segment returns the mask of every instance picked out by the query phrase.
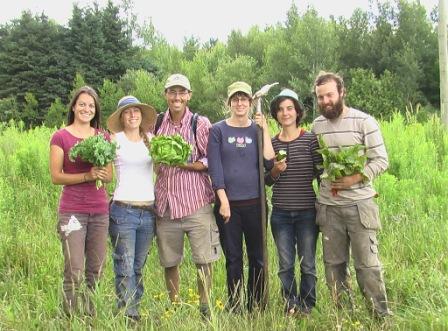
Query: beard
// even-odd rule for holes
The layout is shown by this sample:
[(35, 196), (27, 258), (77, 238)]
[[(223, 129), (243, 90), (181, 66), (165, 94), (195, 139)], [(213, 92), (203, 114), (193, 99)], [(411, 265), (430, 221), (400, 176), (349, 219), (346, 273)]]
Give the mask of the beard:
[(326, 106), (319, 105), (319, 110), (321, 115), (330, 120), (337, 118), (340, 116), (343, 110), (344, 105), (343, 98), (339, 97), (337, 102)]

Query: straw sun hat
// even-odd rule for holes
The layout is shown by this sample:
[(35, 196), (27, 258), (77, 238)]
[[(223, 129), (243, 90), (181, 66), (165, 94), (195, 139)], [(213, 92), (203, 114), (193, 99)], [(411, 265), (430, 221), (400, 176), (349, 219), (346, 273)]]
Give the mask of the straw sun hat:
[(132, 107), (136, 107), (140, 109), (142, 118), (141, 126), (144, 131), (147, 132), (153, 127), (156, 119), (157, 114), (155, 110), (152, 106), (140, 102), (136, 97), (132, 96), (125, 96), (119, 100), (117, 106), (117, 110), (109, 116), (107, 122), (107, 126), (110, 131), (114, 133), (120, 132), (124, 130), (123, 124), (121, 118), (121, 113), (126, 109)]

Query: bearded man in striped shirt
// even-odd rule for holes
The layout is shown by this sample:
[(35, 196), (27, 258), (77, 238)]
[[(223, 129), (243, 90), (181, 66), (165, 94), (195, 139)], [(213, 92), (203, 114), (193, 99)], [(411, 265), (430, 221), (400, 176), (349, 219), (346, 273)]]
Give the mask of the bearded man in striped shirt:
[[(312, 130), (317, 135), (321, 135), (327, 146), (332, 150), (337, 150), (341, 147), (347, 147), (359, 144), (364, 145), (367, 159), (363, 174), (358, 173), (351, 176), (342, 177), (332, 182), (325, 180), (321, 181), (320, 192), (316, 205), (317, 216), (316, 221), (322, 233), (323, 252), (325, 268), (326, 281), (338, 306), (345, 292), (351, 301), (349, 278), (349, 253), (351, 248), (357, 280), (363, 295), (372, 306), (373, 311), (377, 317), (385, 317), (391, 315), (388, 305), (378, 250), (377, 232), (380, 228), (379, 210), (373, 198), (377, 195), (372, 185), (372, 180), (388, 168), (388, 157), (379, 127), (374, 118), (363, 112), (346, 106), (344, 102), (345, 92), (343, 80), (339, 75), (328, 72), (320, 72), (315, 81), (314, 88), (321, 116), (314, 120)], [(336, 195), (332, 195), (332, 191), (337, 191)]]
[(193, 260), (198, 270), (197, 278), (201, 315), (206, 318), (210, 316), (208, 303), (209, 293), (211, 286), (211, 263), (219, 259), (221, 250), (219, 240), (219, 234), (211, 204), (215, 198), (207, 171), (207, 148), (209, 132), (212, 123), (205, 117), (199, 116), (196, 123), (196, 129), (193, 131), (193, 114), (188, 107), (192, 92), (188, 78), (181, 74), (173, 74), (167, 80), (165, 86), (165, 96), (169, 109), (164, 113), (162, 122), (157, 130), (157, 135), (170, 135), (179, 134), (194, 147), (188, 164), (175, 166), (159, 165), (157, 172), (157, 179), (155, 185), (155, 200), (157, 217), (156, 224), (157, 241), (160, 261), (165, 270), (165, 280), (171, 302), (179, 302), (179, 266), (183, 260), (184, 235), (188, 235)]

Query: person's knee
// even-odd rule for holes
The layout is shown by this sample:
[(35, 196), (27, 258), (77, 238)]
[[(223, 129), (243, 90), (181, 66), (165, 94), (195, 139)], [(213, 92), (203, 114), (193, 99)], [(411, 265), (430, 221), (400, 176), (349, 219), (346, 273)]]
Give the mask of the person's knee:
[(179, 276), (179, 271), (178, 266), (172, 266), (170, 267), (165, 267), (165, 279), (168, 281), (172, 282), (175, 280), (179, 279), (180, 275)]
[(345, 281), (348, 275), (347, 265), (346, 263), (334, 264), (327, 264), (326, 262), (325, 267), (325, 272), (327, 283), (332, 284), (336, 283), (343, 282)]
[(316, 276), (316, 270), (315, 263), (301, 263), (300, 268), (301, 274), (306, 275), (311, 275)]
[(178, 272), (178, 267), (177, 265), (175, 266), (165, 267), (165, 273), (170, 274)]

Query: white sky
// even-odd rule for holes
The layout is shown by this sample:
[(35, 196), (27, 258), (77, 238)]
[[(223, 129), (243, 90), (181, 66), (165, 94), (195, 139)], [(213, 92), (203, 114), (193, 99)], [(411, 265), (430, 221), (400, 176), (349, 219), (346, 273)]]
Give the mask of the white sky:
[[(140, 22), (152, 20), (155, 27), (170, 43), (179, 46), (183, 44), (184, 37), (193, 36), (199, 38), (201, 42), (205, 42), (212, 38), (217, 38), (222, 41), (226, 41), (228, 36), (232, 30), (241, 30), (244, 34), (252, 26), (257, 25), (261, 28), (281, 22), (286, 21), (286, 14), (292, 3), (296, 3), (300, 13), (304, 12), (309, 4), (313, 6), (320, 15), (327, 18), (329, 15), (350, 17), (356, 7), (368, 9), (368, 0), (342, 0), (336, 1), (322, 0), (190, 0), (134, 0), (134, 11), (137, 15)], [(28, 9), (35, 13), (43, 12), (50, 18), (55, 20), (60, 24), (66, 24), (71, 16), (73, 2), (82, 7), (91, 4), (94, 0), (15, 0), (13, 1), (3, 1), (0, 10), (0, 24), (4, 24), (13, 19), (20, 17), (22, 11)], [(426, 7), (428, 14), (438, 4), (438, 0), (419, 0)], [(96, 0), (102, 8), (107, 0)], [(112, 0), (117, 5), (121, 0)]]

